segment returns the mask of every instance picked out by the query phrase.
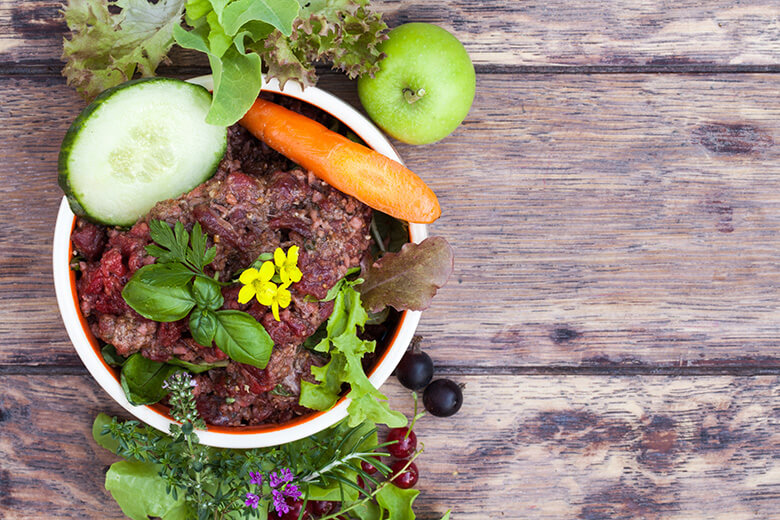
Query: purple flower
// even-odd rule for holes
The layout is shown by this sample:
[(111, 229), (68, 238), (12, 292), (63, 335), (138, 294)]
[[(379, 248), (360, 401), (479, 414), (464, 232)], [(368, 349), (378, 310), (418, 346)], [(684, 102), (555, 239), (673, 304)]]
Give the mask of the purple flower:
[(276, 472), (272, 472), (269, 476), (269, 482), (271, 487), (274, 488), (280, 487), (279, 486), (284, 483), (291, 482), (294, 478), (292, 473), (289, 468), (284, 468), (279, 472), (281, 476), (278, 476)]
[(295, 500), (299, 499), (302, 495), (302, 493), (295, 484), (287, 484), (282, 492), (285, 496), (289, 497)]
[(259, 502), (260, 497), (252, 493), (248, 493), (247, 492), (246, 497), (245, 505), (254, 508), (252, 509), (257, 509)]
[(285, 497), (282, 493), (275, 489), (271, 491), (273, 499), (274, 508), (278, 513), (279, 518), (284, 514), (288, 513), (290, 509), (286, 502)]
[(250, 483), (250, 484), (254, 484), (260, 486), (262, 485), (263, 480), (263, 476), (261, 473), (257, 472), (251, 472), (250, 470), (249, 474), (251, 478)]

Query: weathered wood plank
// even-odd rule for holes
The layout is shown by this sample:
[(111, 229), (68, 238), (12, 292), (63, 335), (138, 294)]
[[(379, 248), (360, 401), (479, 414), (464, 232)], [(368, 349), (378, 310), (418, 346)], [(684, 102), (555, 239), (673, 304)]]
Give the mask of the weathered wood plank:
[[(452, 136), (433, 146), (398, 146), (403, 157), (438, 192), (445, 214), (431, 230), (448, 238), (456, 249), (456, 273), (424, 316), (419, 330), (438, 363), (452, 367), (605, 366), (780, 366), (780, 266), (777, 255), (780, 232), (780, 176), (778, 170), (780, 122), (775, 75), (684, 76), (639, 75), (555, 76), (481, 75), (475, 105), (463, 126)], [(60, 195), (55, 176), (58, 144), (82, 103), (58, 78), (7, 79), (0, 81), (7, 99), (0, 107), (0, 138), (5, 145), (0, 170), (4, 203), (0, 208), (0, 264), (3, 274), (0, 284), (0, 364), (78, 364), (56, 310), (49, 267), (51, 232)], [(339, 76), (327, 76), (323, 86), (356, 104), (353, 86)]]
[[(629, 66), (780, 65), (780, 35), (777, 24), (780, 8), (774, 0), (753, 0), (736, 4), (728, 0), (720, 0), (703, 3), (693, 0), (670, 2), (646, 0), (632, 2), (618, 1), (592, 3), (557, 0), (541, 3), (517, 2), (510, 0), (461, 0), (449, 2), (425, 3), (404, 0), (372, 2), (391, 26), (412, 21), (438, 23), (451, 31), (464, 43), (477, 65), (536, 66), (542, 65), (621, 67)], [(49, 0), (6, 1), (0, 3), (0, 63), (19, 65), (46, 65), (56, 70), (66, 28), (60, 12), (61, 2)], [(191, 53), (177, 53), (175, 62), (181, 66), (208, 65), (202, 57)]]
[[(447, 419), (424, 417), (414, 429), (426, 449), (418, 461), (421, 494), (416, 503), (420, 518), (436, 518), (450, 506), (458, 520), (496, 518), (663, 519), (719, 518), (735, 520), (772, 517), (780, 508), (780, 410), (777, 406), (780, 379), (773, 377), (750, 378), (704, 377), (695, 380), (663, 377), (504, 377), (462, 377), (466, 385), (464, 406), (457, 415)], [(118, 410), (88, 377), (7, 376), (0, 379), (0, 450), (4, 455), (0, 467), (0, 516), (8, 520), (42, 517), (56, 511), (57, 518), (121, 518), (121, 513), (103, 488), (103, 472), (114, 458), (91, 441), (90, 426), (99, 411), (114, 413)], [(398, 384), (385, 385), (395, 406), (411, 414), (411, 398)]]

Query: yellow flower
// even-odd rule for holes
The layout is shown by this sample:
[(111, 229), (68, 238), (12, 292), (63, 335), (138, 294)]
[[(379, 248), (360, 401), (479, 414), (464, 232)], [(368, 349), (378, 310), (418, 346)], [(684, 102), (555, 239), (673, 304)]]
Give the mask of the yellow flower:
[(267, 306), (271, 306), (273, 315), (276, 321), (280, 321), (279, 308), (285, 308), (289, 306), (291, 302), (291, 293), (287, 288), (290, 284), (285, 284), (278, 286), (272, 283), (270, 288), (266, 287), (263, 293), (258, 293), (257, 298), (260, 303)]
[(274, 265), (269, 261), (263, 263), (260, 269), (248, 268), (241, 273), (239, 280), (245, 286), (239, 291), (238, 302), (242, 304), (248, 303), (254, 296), (258, 295), (258, 301), (260, 301), (259, 295), (269, 291), (272, 286), (275, 291), (276, 285), (270, 281), (275, 273)]
[(302, 271), (297, 267), (299, 248), (298, 246), (291, 246), (288, 250), (286, 256), (282, 248), (276, 248), (274, 255), (274, 262), (278, 271), (283, 284), (288, 287), (291, 283), (296, 283), (300, 281), (302, 277)]
[(278, 286), (270, 280), (274, 275), (276, 270), (272, 262), (267, 261), (262, 264), (260, 270), (249, 268), (243, 271), (238, 280), (245, 286), (241, 288), (238, 297), (238, 302), (242, 304), (248, 303), (254, 296), (260, 304), (270, 306), (275, 320), (280, 322), (279, 309), (288, 307), (291, 302), (291, 294), (287, 289), (289, 282)]

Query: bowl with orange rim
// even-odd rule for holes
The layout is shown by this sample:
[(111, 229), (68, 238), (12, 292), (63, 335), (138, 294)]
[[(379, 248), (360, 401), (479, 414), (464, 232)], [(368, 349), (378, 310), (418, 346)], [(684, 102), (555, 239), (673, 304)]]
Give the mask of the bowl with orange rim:
[[(70, 238), (76, 222), (76, 217), (70, 208), (67, 199), (63, 197), (56, 221), (53, 245), (53, 270), (56, 294), (61, 315), (69, 336), (80, 358), (90, 373), (102, 388), (119, 404), (138, 419), (164, 432), (168, 432), (170, 425), (175, 423), (168, 413), (168, 408), (162, 404), (135, 406), (128, 401), (120, 384), (118, 370), (108, 365), (101, 354), (101, 346), (92, 333), (80, 309), (76, 285), (76, 276), (70, 265), (74, 254)], [(231, 427), (209, 425), (205, 431), (197, 431), (200, 442), (211, 446), (229, 448), (248, 448), (274, 446), (303, 438), (328, 428), (346, 417), (349, 398), (347, 393), (330, 409), (301, 416), (283, 424)], [(263, 83), (262, 90), (292, 97), (313, 105), (338, 120), (374, 150), (402, 164), (401, 158), (386, 137), (369, 120), (348, 104), (329, 93), (315, 87), (301, 89), (296, 83), (288, 82), (282, 90), (275, 79)], [(378, 388), (388, 379), (409, 345), (419, 322), (422, 313), (408, 310), (402, 312), (386, 343), (384, 351), (380, 354), (367, 374), (371, 383)], [(423, 224), (409, 223), (409, 241), (419, 243), (427, 237), (427, 227)], [(203, 76), (189, 80), (210, 89), (213, 85), (211, 76)]]

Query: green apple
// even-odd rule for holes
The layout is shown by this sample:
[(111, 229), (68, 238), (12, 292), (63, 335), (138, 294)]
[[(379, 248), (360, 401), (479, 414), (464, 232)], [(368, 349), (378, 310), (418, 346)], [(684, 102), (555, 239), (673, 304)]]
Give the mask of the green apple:
[(472, 104), (475, 92), (475, 71), (467, 52), (461, 43), (451, 34), (443, 28), (428, 23), (408, 23), (393, 29), (378, 49), (387, 55), (380, 63), (380, 70), (374, 77), (362, 76), (358, 82), (358, 93), (362, 104), (369, 116), (388, 134), (403, 142), (414, 144), (428, 144), (439, 140), (452, 133), (465, 118)]

